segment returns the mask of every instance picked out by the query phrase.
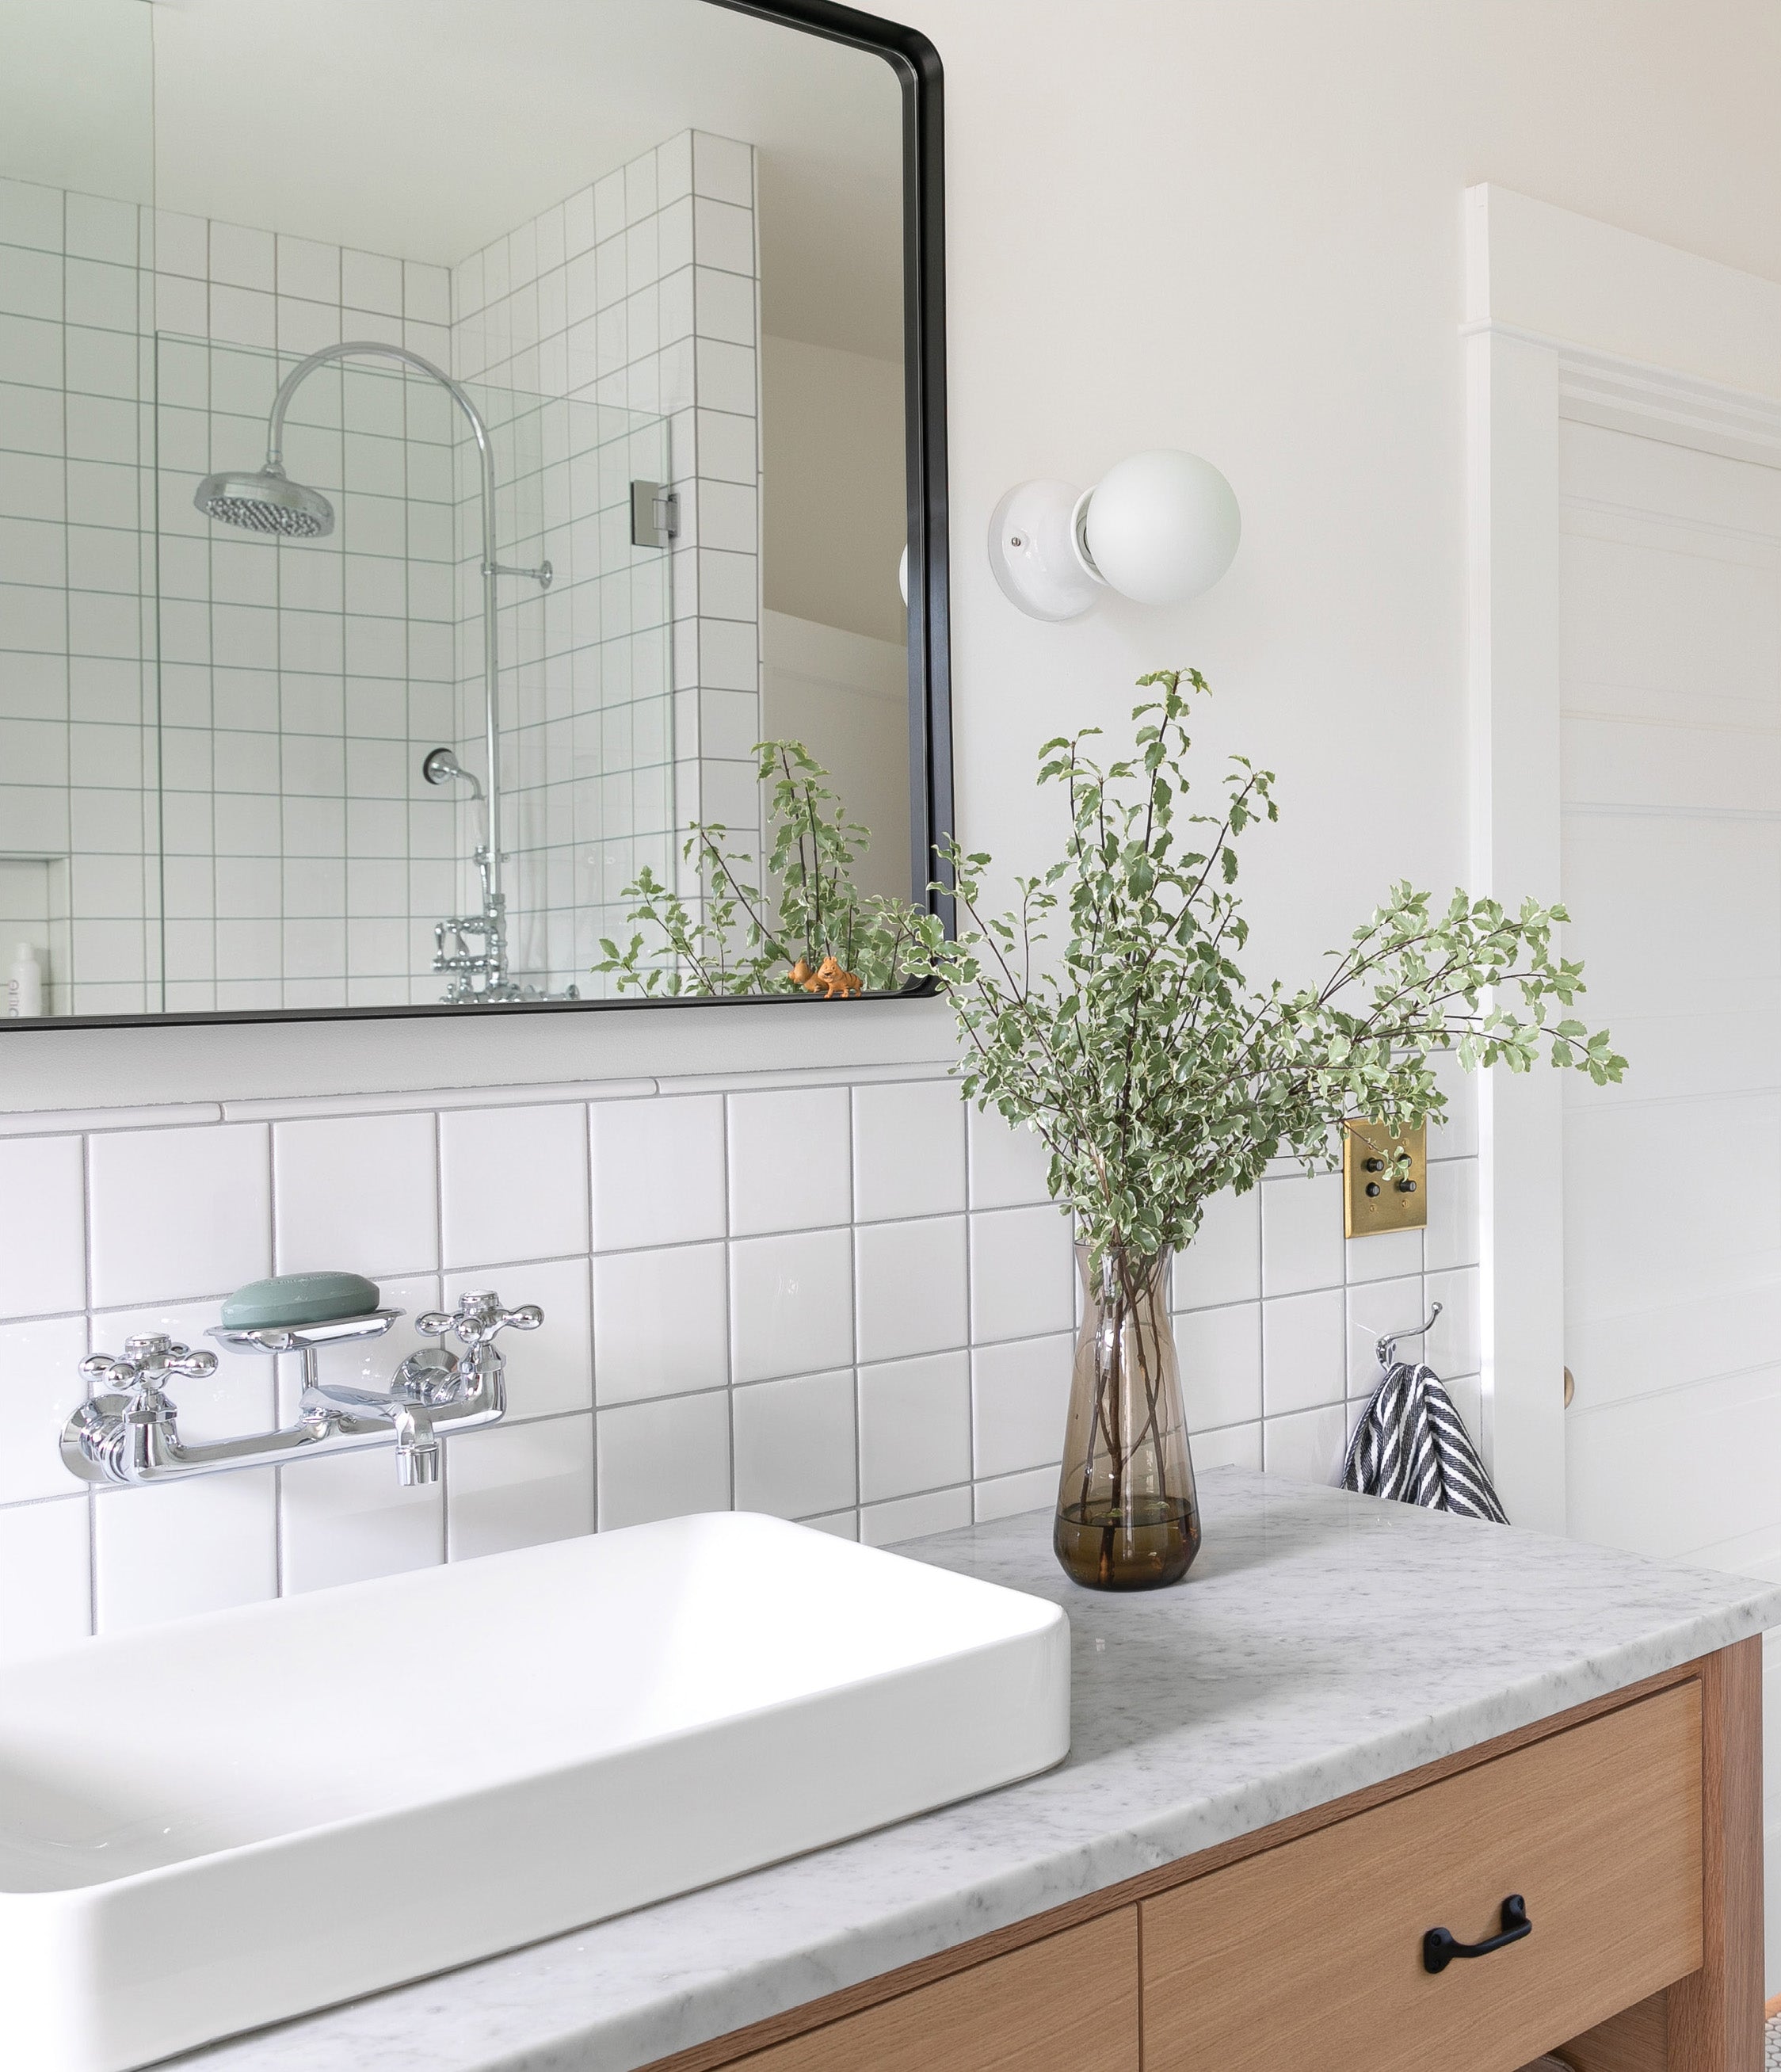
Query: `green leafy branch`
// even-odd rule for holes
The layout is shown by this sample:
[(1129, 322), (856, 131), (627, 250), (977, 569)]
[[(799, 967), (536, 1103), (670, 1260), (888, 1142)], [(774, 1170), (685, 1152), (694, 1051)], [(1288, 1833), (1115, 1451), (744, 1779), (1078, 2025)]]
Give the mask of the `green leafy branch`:
[[(1218, 812), (1190, 811), (1188, 701), (1209, 688), (1197, 670), (1158, 672), (1139, 680), (1162, 695), (1134, 709), (1134, 754), (1102, 767), (1088, 751), (1098, 729), (1045, 743), (1039, 779), (1067, 787), (1071, 815), (1066, 855), (1041, 877), (1018, 878), (1015, 911), (986, 913), (983, 887), (990, 857), (941, 845), (965, 924), (956, 942), (924, 935), (925, 964), (950, 993), (969, 1056), (961, 1079), (966, 1097), (1035, 1131), (1048, 1149), (1050, 1191), (1074, 1209), (1080, 1236), (1098, 1260), (1119, 1251), (1147, 1257), (1191, 1241), (1210, 1198), (1228, 1188), (1246, 1192), (1277, 1156), (1292, 1156), (1311, 1171), (1338, 1161), (1339, 1125), (1355, 1112), (1402, 1130), (1442, 1115), (1446, 1104), (1431, 1059), (1452, 1051), (1463, 1067), (1528, 1071), (1542, 1056), (1605, 1085), (1626, 1071), (1607, 1035), (1565, 1013), (1583, 991), (1582, 967), (1555, 954), (1554, 931), (1566, 912), (1528, 900), (1516, 911), (1457, 890), (1444, 907), (1404, 882), (1357, 931), (1320, 987), (1252, 989), (1235, 960), (1248, 939), (1236, 891), (1238, 841), (1257, 821), (1277, 820), (1273, 774), (1233, 757)], [(1043, 951), (1055, 927), (1063, 938), (1055, 955)]]
[(645, 865), (621, 896), (637, 902), (627, 917), (634, 931), (623, 947), (603, 937), (598, 972), (615, 974), (618, 990), (667, 996), (744, 994), (800, 989), (833, 998), (899, 989), (928, 963), (941, 939), (938, 919), (905, 901), (860, 892), (853, 872), (870, 837), (822, 780), (829, 775), (796, 740), (758, 743), (756, 779), (767, 787), (767, 821), (772, 838), (763, 873), (752, 849), (731, 847), (731, 830), (722, 823), (693, 823), (682, 849), (706, 890), (698, 913)]

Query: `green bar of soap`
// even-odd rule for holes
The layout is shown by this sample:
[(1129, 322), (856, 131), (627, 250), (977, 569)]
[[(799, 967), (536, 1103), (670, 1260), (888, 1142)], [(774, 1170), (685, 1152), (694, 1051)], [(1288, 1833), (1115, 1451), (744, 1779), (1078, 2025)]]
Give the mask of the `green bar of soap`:
[(366, 1315), (380, 1307), (380, 1289), (362, 1276), (344, 1272), (319, 1272), (276, 1276), (253, 1282), (235, 1291), (222, 1305), (221, 1323), (225, 1329), (245, 1330), (294, 1326), (335, 1322)]

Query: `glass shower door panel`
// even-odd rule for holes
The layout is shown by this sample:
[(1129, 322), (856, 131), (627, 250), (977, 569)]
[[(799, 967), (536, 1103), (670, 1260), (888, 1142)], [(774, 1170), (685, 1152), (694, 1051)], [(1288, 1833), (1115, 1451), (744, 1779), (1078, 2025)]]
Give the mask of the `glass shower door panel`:
[(151, 13), (136, 0), (6, 0), (0, 10), (0, 972), (10, 968), (21, 943), (41, 972), (41, 1010), (47, 1014), (139, 1013), (160, 1005), (158, 803), (154, 758), (154, 615), (147, 376), (138, 343), (152, 326), (153, 128)]
[[(472, 384), (470, 393), (488, 417), (504, 465), (496, 506), (500, 560), (506, 565), (553, 565), (549, 589), (523, 578), (504, 578), (500, 588), (502, 777), (513, 976), (537, 994), (603, 995), (608, 982), (594, 972), (602, 937), (623, 931), (630, 906), (619, 895), (644, 865), (673, 882), (677, 858), (671, 553), (631, 542), (631, 483), (668, 481), (668, 421), (618, 407)], [(473, 455), (459, 442), (460, 754), (480, 768), (483, 686), (475, 640), (479, 608), (473, 508), (464, 495)]]

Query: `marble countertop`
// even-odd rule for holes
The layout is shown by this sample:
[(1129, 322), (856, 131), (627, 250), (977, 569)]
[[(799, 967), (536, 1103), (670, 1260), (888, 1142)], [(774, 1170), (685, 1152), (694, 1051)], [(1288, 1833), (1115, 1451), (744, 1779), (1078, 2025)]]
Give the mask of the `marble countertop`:
[(1781, 1622), (1781, 1588), (1233, 1470), (1202, 1478), (1206, 1541), (1184, 1585), (1125, 1597), (1083, 1592), (1066, 1581), (1051, 1556), (1049, 1514), (1034, 1514), (911, 1544), (910, 1555), (1064, 1604), (1073, 1634), (1073, 1747), (1066, 1763), (1044, 1775), (820, 1852), (526, 1948), (167, 2061), (209, 2072), (624, 2072), (1608, 1692)]

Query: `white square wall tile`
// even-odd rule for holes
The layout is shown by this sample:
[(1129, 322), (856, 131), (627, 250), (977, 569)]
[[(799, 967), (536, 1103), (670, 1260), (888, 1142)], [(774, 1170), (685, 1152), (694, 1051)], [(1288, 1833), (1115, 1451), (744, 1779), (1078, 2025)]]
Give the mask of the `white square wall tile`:
[(746, 142), (702, 131), (694, 131), (691, 138), (693, 156), (692, 184), (693, 192), (747, 208), (753, 206), (753, 150)]
[(277, 239), (277, 286), (279, 295), (297, 298), (315, 304), (329, 306), (337, 312), (340, 299), (340, 251), (335, 245), (282, 234)]
[(1299, 1174), (1265, 1181), (1261, 1186), (1264, 1292), (1270, 1296), (1342, 1285), (1344, 1279), (1343, 1225), (1340, 1174), (1329, 1173), (1307, 1178)]
[(971, 1334), (974, 1343), (1028, 1337), (1069, 1329), (1074, 1325), (1076, 1271), (1071, 1224), (1055, 1207), (1047, 1206), (972, 1215), (970, 1221)]
[(721, 1243), (603, 1255), (594, 1260), (594, 1374), (598, 1402), (607, 1404), (710, 1389), (727, 1383), (730, 1363), (726, 1248)]
[(728, 1104), (730, 1229), (733, 1235), (744, 1236), (841, 1224), (850, 1221), (852, 1198), (849, 1090), (835, 1087), (732, 1095)]
[(1330, 1486), (1337, 1481), (1347, 1434), (1344, 1406), (1335, 1405), (1288, 1416), (1269, 1418), (1263, 1425), (1264, 1466), (1267, 1473), (1293, 1480)]
[(1047, 1466), (978, 1482), (973, 1490), (975, 1522), (981, 1523), (1055, 1507), (1058, 1496), (1059, 1473), (1055, 1468)]
[(80, 1138), (69, 1135), (0, 1141), (0, 1317), (40, 1315), (82, 1309), (85, 1302), (84, 1185)]
[(967, 1481), (971, 1474), (971, 1398), (969, 1355), (963, 1350), (861, 1367), (858, 1375), (860, 1498), (870, 1503)]
[(271, 1268), (269, 1139), (265, 1125), (246, 1124), (104, 1133), (89, 1139), (89, 1240), (93, 1302), (98, 1307), (224, 1293), (267, 1274)]
[(1174, 1306), (1184, 1309), (1255, 1300), (1261, 1293), (1261, 1200), (1259, 1187), (1240, 1195), (1228, 1190), (1207, 1203), (1199, 1229), (1192, 1243), (1178, 1255), (1174, 1270)]
[(1222, 1466), (1235, 1466), (1259, 1472), (1262, 1466), (1262, 1426), (1260, 1422), (1227, 1427), (1192, 1437), (1191, 1454), (1196, 1473)]
[(1427, 1146), (1429, 1157), (1435, 1161), (1478, 1155), (1479, 1149), (1479, 1120), (1480, 1078), (1477, 1073), (1466, 1071), (1452, 1052), (1436, 1053), (1430, 1061), (1438, 1084), (1449, 1100), (1444, 1120), (1429, 1128)]
[(1424, 1358), (1443, 1377), (1476, 1372), (1481, 1366), (1481, 1335), (1479, 1314), (1479, 1270), (1475, 1267), (1428, 1275), (1425, 1290), (1431, 1305), (1438, 1300), (1444, 1305), (1443, 1313), (1427, 1336)]
[(1271, 1299), (1262, 1305), (1264, 1410), (1268, 1418), (1343, 1401), (1346, 1394), (1346, 1363), (1344, 1346), (1344, 1296), (1339, 1289)]
[[(1419, 1276), (1396, 1281), (1371, 1282), (1351, 1287), (1347, 1293), (1347, 1359), (1348, 1396), (1355, 1399), (1369, 1396), (1384, 1375), (1377, 1359), (1377, 1341), (1389, 1334), (1412, 1332), (1426, 1317), (1423, 1279)], [(1413, 1359), (1426, 1357), (1422, 1339), (1405, 1336), (1400, 1344), (1400, 1356)]]
[(656, 147), (657, 207), (664, 207), (692, 192), (692, 163), (693, 132), (681, 131)]
[[(506, 1381), (510, 1418), (517, 1420), (590, 1408), (594, 1400), (589, 1261), (584, 1257), (516, 1264), (501, 1268), (494, 1288), (509, 1309), (535, 1303), (544, 1311), (544, 1322), (530, 1333), (508, 1329), (496, 1341), (506, 1359)], [(488, 1285), (492, 1276), (481, 1270), (444, 1276), (443, 1308), (452, 1310), (463, 1294)]]
[(78, 1370), (87, 1353), (86, 1319), (78, 1316), (35, 1322), (0, 1324), (0, 1420), (4, 1420), (5, 1444), (0, 1446), (0, 1504), (70, 1494), (74, 1486), (58, 1451), (61, 1432), (67, 1420), (88, 1397), (88, 1385)]
[(590, 1106), (593, 1172), (593, 1243), (597, 1251), (664, 1245), (722, 1237), (726, 1232), (724, 1103), (719, 1096), (596, 1101)]
[(1187, 1313), (1174, 1319), (1184, 1406), (1190, 1433), (1259, 1419), (1262, 1411), (1261, 1320), (1258, 1304), (1240, 1304), (1224, 1308)]
[[(0, 1511), (0, 1572), (14, 1580), (14, 1586), (0, 1593), (0, 1661), (13, 1661), (65, 1646), (87, 1637), (91, 1627), (90, 1553), (88, 1498), (76, 1494)], [(16, 1587), (19, 1578), (29, 1578), (29, 1587)]]
[(1070, 1389), (1074, 1338), (1061, 1334), (977, 1349), (972, 1355), (974, 1470), (978, 1478), (986, 1478), (1055, 1463), (1062, 1456)]
[(993, 1110), (985, 1114), (972, 1104), (966, 1108), (969, 1161), (969, 1201), (973, 1209), (1001, 1208), (1041, 1203), (1050, 1199), (1047, 1182), (1049, 1155), (1040, 1137), (1030, 1129), (1014, 1128)]
[(1477, 1264), (1479, 1257), (1479, 1166), (1476, 1158), (1434, 1162), (1429, 1170), (1429, 1223), (1425, 1235), (1425, 1265), (1429, 1272)]
[(190, 1480), (101, 1493), (94, 1501), (97, 1630), (102, 1634), (152, 1626), (167, 1620), (269, 1599), (277, 1593), (275, 1471), (265, 1468), (199, 1477)]
[(1423, 1230), (1417, 1228), (1376, 1233), (1344, 1240), (1345, 1276), (1348, 1283), (1398, 1277), (1422, 1271), (1424, 1253)]
[(962, 1347), (967, 1342), (967, 1221), (962, 1215), (864, 1225), (854, 1230), (858, 1357), (863, 1361), (889, 1360)]
[(603, 1408), (598, 1414), (599, 1526), (603, 1531), (730, 1506), (730, 1404), (727, 1391)]
[(865, 1507), (861, 1511), (859, 1537), (866, 1545), (885, 1546), (963, 1527), (972, 1523), (972, 1491), (969, 1486), (927, 1493)]
[(350, 308), (395, 318), (403, 315), (403, 265), (399, 259), (348, 249), (341, 253), (341, 301)]
[(738, 1388), (731, 1397), (735, 1507), (795, 1519), (852, 1506), (857, 1497), (854, 1383), (851, 1369)]
[(372, 1276), (426, 1271), (438, 1266), (438, 1162), (435, 1117), (425, 1112), (376, 1116), (349, 1116), (279, 1123), (272, 1132), (276, 1266), (281, 1273), (344, 1269)]
[(593, 1419), (590, 1413), (531, 1423), (505, 1424), (450, 1437), (446, 1441), (446, 1540), (449, 1558), (456, 1560), (585, 1535), (594, 1529)]
[(154, 220), (154, 261), (159, 272), (202, 282), (208, 277), (208, 224), (204, 218), (162, 210), (155, 212)]
[(580, 1104), (448, 1112), (439, 1117), (443, 1263), (449, 1268), (485, 1265), (586, 1252), (589, 1241), (588, 1143), (586, 1112)]
[[(752, 274), (755, 264), (755, 224), (751, 209), (695, 195), (693, 204), (693, 256), (697, 264), (743, 274)], [(734, 408), (738, 405), (721, 395), (714, 398), (718, 408)]]
[(952, 1081), (932, 1080), (902, 1084), (862, 1085), (853, 1089), (854, 1215), (861, 1222), (959, 1213), (966, 1207), (965, 1161), (965, 1106)]
[(438, 1564), (445, 1559), (444, 1491), (441, 1484), (403, 1489), (397, 1483), (390, 1448), (380, 1447), (304, 1462), (284, 1480), (281, 1507), (283, 1591), (290, 1595)]
[(209, 277), (212, 281), (241, 288), (270, 291), (275, 286), (274, 238), (269, 231), (212, 220), (209, 232)]
[(853, 1357), (853, 1321), (850, 1232), (845, 1230), (829, 1230), (747, 1240), (730, 1247), (732, 1379), (743, 1383), (850, 1365)]

